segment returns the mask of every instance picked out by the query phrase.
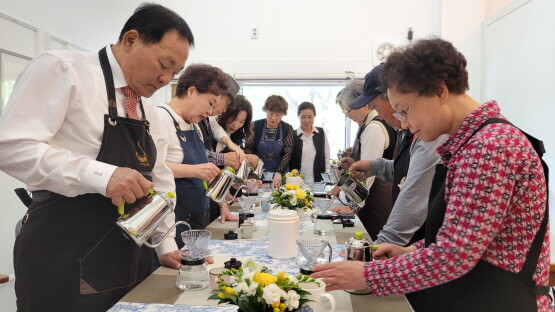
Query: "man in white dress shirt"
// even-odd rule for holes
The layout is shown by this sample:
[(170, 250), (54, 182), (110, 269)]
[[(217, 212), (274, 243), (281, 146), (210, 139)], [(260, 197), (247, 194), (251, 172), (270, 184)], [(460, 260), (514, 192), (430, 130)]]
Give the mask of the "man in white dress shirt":
[[(142, 4), (124, 25), (117, 43), (91, 53), (76, 51), (51, 51), (43, 53), (31, 62), (18, 78), (11, 97), (0, 119), (0, 148), (3, 152), (0, 169), (25, 183), (33, 197), (14, 248), (17, 306), (19, 311), (105, 311), (150, 273), (152, 251), (144, 246), (140, 247), (125, 237), (115, 223), (118, 217), (117, 206), (124, 202), (126, 213), (152, 189), (163, 192), (174, 191), (173, 173), (165, 166), (167, 143), (163, 138), (155, 107), (148, 99), (156, 90), (168, 84), (183, 68), (194, 38), (186, 22), (173, 11), (157, 4)], [(179, 260), (174, 239), (167, 239), (157, 249), (162, 265), (178, 268)], [(156, 243), (175, 220), (172, 214), (157, 230), (152, 239)]]

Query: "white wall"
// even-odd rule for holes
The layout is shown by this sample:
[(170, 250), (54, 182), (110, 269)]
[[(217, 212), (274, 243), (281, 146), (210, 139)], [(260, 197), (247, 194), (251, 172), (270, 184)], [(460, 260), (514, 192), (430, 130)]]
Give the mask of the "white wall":
[(105, 45), (116, 42), (119, 35), (119, 31), (136, 6), (143, 1), (133, 0), (102, 1), (86, 0), (73, 1), (69, 0), (47, 0), (43, 1), (23, 0), (0, 0), (0, 12), (35, 26), (45, 32), (89, 50), (96, 50)]
[[(469, 62), (471, 94), (479, 99), (481, 80), (481, 34), (479, 30), (485, 13), (485, 0), (466, 0), (463, 7), (458, 0), (282, 0), (278, 1), (242, 0), (184, 0), (176, 1), (164, 0), (159, 2), (170, 7), (185, 17), (195, 35), (196, 47), (192, 49), (189, 62), (204, 62), (219, 66), (226, 71), (241, 77), (318, 77), (343, 76), (345, 71), (353, 71), (360, 78), (372, 68), (373, 42), (384, 39), (406, 43), (407, 28), (412, 27), (414, 31), (414, 40), (439, 35), (455, 44), (467, 57)], [(35, 55), (51, 47), (79, 48), (94, 51), (107, 44), (116, 42), (119, 30), (141, 0), (40, 0), (0, 0), (0, 12), (37, 28)], [(0, 172), (0, 216), (0, 273), (13, 274), (12, 262), (13, 230), (16, 221), (25, 211), (11, 190), (21, 184)], [(13, 283), (0, 286), (0, 311), (14, 311)], [(168, 90), (161, 90), (156, 95), (155, 101), (160, 102), (167, 100)], [(253, 26), (259, 29), (259, 40), (250, 40), (250, 30)], [(11, 49), (0, 40), (0, 49)], [(0, 37), (7, 35), (2, 27)]]
[[(553, 78), (555, 71), (555, 20), (552, 15), (555, 11), (555, 1), (549, 0), (517, 0), (499, 12), (488, 17), (484, 24), (484, 30), (482, 96), (483, 100), (496, 99), (500, 106), (504, 115), (516, 125), (532, 135), (544, 141), (546, 152), (544, 158), (551, 169), (550, 178), (551, 183), (550, 194), (551, 209), (550, 215), (555, 216), (554, 194), (555, 176), (555, 128), (553, 120), (555, 105), (551, 91), (555, 82)], [(552, 262), (555, 262), (555, 253), (552, 253)]]
[[(304, 1), (292, 0), (270, 1), (246, 0), (208, 1), (211, 5), (204, 1), (186, 0), (179, 1), (157, 1), (163, 3), (183, 14), (190, 25), (196, 37), (196, 46), (191, 55), (191, 61), (200, 61), (213, 64), (233, 73), (264, 74), (309, 74), (344, 73), (347, 69), (363, 76), (372, 66), (372, 43), (375, 38), (393, 39), (406, 43), (407, 27), (413, 27), (416, 37), (438, 34), (436, 13), (437, 1), (431, 0), (412, 1), (408, 0), (386, 1), (352, 0), (340, 1), (332, 0)], [(250, 28), (259, 28), (259, 39), (253, 41), (250, 36)]]

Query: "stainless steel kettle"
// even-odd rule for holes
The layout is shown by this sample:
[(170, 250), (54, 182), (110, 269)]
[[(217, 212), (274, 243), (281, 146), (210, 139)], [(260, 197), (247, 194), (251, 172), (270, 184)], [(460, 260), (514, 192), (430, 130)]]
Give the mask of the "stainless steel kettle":
[(343, 169), (340, 163), (340, 162), (338, 163), (332, 163), (330, 166), (332, 173), (333, 173), (334, 181), (338, 181), (343, 175), (345, 173), (345, 169)]
[(351, 203), (357, 204), (357, 205), (361, 203), (368, 197), (369, 191), (368, 189), (353, 177), (350, 174), (346, 173), (338, 180), (337, 184), (345, 194), (345, 196), (351, 200)]
[[(346, 260), (367, 262), (372, 260), (372, 248), (371, 250), (372, 243), (371, 241), (363, 237), (363, 233), (359, 232), (356, 232), (354, 237), (350, 238), (345, 244), (347, 246), (346, 253)], [(355, 294), (369, 294), (370, 292), (368, 288), (361, 288), (363, 289), (346, 290), (347, 292)]]
[(210, 185), (205, 185), (206, 190), (205, 192), (205, 196), (218, 203), (222, 203), (225, 201), (225, 197), (230, 188), (234, 184), (235, 176), (234, 172), (229, 168), (220, 171), (220, 173), (211, 181)]
[[(158, 247), (169, 234), (174, 227), (180, 224), (189, 224), (184, 221), (176, 222), (165, 234), (159, 242), (155, 244), (151, 244), (147, 241), (153, 233), (156, 228), (163, 222), (166, 217), (174, 211), (174, 206), (171, 198), (174, 197), (173, 193), (164, 193), (151, 190), (150, 194), (139, 204), (131, 210), (128, 214), (124, 215), (116, 222), (119, 227), (123, 229), (124, 233), (130, 238), (139, 246), (145, 245), (151, 248)], [(120, 206), (120, 210), (123, 215), (123, 206)]]
[(233, 201), (238, 193), (240, 189), (244, 189), (248, 187), (243, 183), (235, 183), (236, 176), (232, 168), (229, 167), (221, 171), (212, 181), (209, 186), (204, 180), (205, 192), (205, 196), (218, 203), (222, 203), (227, 201), (225, 199), (226, 195), (232, 186), (238, 187), (231, 200), (226, 202), (229, 203)]
[(253, 179), (261, 180), (263, 179), (264, 163), (263, 161), (259, 159), (257, 164), (254, 168), (250, 173), (250, 177), (255, 178)]
[(235, 175), (235, 178), (234, 182), (237, 183), (241, 184), (246, 183), (247, 179), (248, 181), (250, 171), (250, 167), (248, 163), (248, 161), (245, 157), (241, 163)]

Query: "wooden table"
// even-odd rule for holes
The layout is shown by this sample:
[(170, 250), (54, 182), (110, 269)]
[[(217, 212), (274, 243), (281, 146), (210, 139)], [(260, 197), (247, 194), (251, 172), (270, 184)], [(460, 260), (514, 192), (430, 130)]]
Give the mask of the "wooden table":
[[(173, 305), (167, 307), (169, 311), (214, 311), (217, 301), (213, 300), (207, 300), (211, 291), (209, 287), (203, 290), (195, 291), (181, 291), (175, 287), (177, 270), (166, 268), (159, 268), (133, 290), (121, 299), (120, 303), (110, 310), (115, 312), (132, 311), (140, 310), (140, 303)], [(384, 297), (376, 297), (372, 295), (353, 295), (343, 291), (331, 291), (337, 302), (336, 312), (362, 312), (373, 311), (406, 312), (412, 311), (403, 295)], [(327, 240), (332, 244), (342, 244), (357, 231), (365, 232), (361, 222), (355, 222), (355, 228), (344, 228), (339, 224), (334, 225), (335, 229), (335, 235), (320, 236), (313, 233), (311, 222), (305, 218), (301, 233), (303, 238), (321, 237)], [(236, 222), (228, 222), (221, 224), (218, 219), (206, 228), (212, 232), (212, 240), (223, 240), (225, 233), (236, 228)], [(254, 243), (259, 245), (267, 230), (265, 221), (260, 220), (259, 229), (251, 239), (247, 240), (238, 239), (236, 245)], [(214, 258), (215, 262), (211, 267), (222, 267), (224, 261), (229, 260), (229, 255), (225, 256), (216, 255)], [(233, 244), (234, 241), (219, 242), (213, 241), (219, 244)], [(130, 303), (138, 303), (132, 308), (126, 308)], [(165, 311), (163, 307), (156, 307), (158, 311)], [(262, 214), (261, 212), (257, 217), (257, 222)]]

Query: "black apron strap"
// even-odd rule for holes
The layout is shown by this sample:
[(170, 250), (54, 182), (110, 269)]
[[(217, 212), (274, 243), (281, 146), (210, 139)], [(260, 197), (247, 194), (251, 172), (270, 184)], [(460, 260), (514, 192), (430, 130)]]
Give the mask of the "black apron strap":
[[(116, 101), (115, 90), (112, 71), (109, 65), (109, 60), (107, 56), (106, 47), (98, 51), (101, 66), (103, 73), (107, 91), (108, 104), (109, 110), (109, 114), (111, 121), (115, 121), (117, 117), (117, 108)], [(143, 112), (143, 118), (144, 116), (144, 110)]]

